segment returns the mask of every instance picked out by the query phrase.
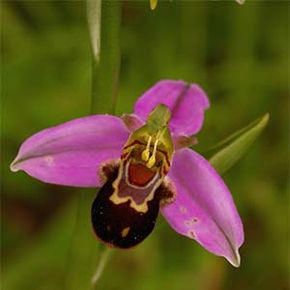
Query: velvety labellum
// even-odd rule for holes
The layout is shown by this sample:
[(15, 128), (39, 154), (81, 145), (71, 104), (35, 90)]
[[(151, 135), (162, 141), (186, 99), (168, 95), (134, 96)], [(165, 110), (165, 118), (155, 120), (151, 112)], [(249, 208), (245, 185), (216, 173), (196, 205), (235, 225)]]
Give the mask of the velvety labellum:
[[(98, 238), (102, 241), (111, 246), (121, 248), (129, 248), (138, 244), (146, 238), (152, 231), (155, 225), (159, 210), (160, 201), (162, 197), (166, 196), (164, 186), (159, 186), (154, 193), (152, 200), (146, 202), (147, 206), (147, 212), (138, 211), (133, 207), (131, 205), (131, 200), (128, 200), (119, 204), (114, 203), (110, 198), (113, 194), (115, 190), (113, 186), (114, 181), (118, 178), (120, 167), (118, 167), (112, 168), (112, 171), (107, 176), (107, 180), (103, 187), (102, 187), (93, 203), (91, 212), (93, 228)], [(130, 190), (130, 186), (124, 187), (123, 186), (123, 191)]]
[[(143, 135), (146, 130), (141, 128), (140, 130), (135, 132), (129, 139), (123, 150), (120, 162), (116, 165), (108, 164), (103, 166), (101, 174), (103, 175), (105, 182), (93, 203), (92, 208), (92, 221), (95, 232), (98, 238), (104, 242), (112, 246), (122, 248), (129, 248), (134, 246), (141, 242), (150, 234), (154, 227), (159, 211), (160, 204), (164, 204), (173, 200), (173, 194), (165, 184), (164, 179), (170, 164), (167, 152), (160, 149), (158, 145), (163, 136), (159, 131), (154, 138), (145, 134), (146, 138)], [(162, 132), (168, 132), (164, 128)], [(139, 138), (143, 141), (136, 140)]]

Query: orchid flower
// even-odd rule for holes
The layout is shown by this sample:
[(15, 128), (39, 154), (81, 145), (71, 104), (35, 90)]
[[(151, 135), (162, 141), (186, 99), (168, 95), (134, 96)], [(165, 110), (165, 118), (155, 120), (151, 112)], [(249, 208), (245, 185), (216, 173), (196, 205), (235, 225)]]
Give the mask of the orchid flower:
[(31, 176), (46, 183), (79, 187), (101, 187), (93, 203), (91, 212), (93, 228), (98, 238), (110, 246), (121, 248), (130, 248), (140, 243), (150, 234), (154, 227), (159, 211), (174, 230), (178, 233), (196, 241), (208, 251), (225, 258), (233, 265), (238, 267), (240, 263), (239, 249), (244, 239), (242, 223), (230, 193), (222, 179), (208, 161), (199, 154), (187, 147), (195, 142), (194, 136), (200, 131), (203, 123), (205, 110), (209, 107), (209, 101), (204, 91), (197, 84), (188, 84), (183, 81), (164, 80), (159, 82), (147, 91), (136, 101), (133, 114), (126, 115), (119, 117), (106, 114), (89, 116), (73, 120), (39, 132), (29, 138), (21, 145), (18, 155), (11, 165), (11, 171), (23, 170)]

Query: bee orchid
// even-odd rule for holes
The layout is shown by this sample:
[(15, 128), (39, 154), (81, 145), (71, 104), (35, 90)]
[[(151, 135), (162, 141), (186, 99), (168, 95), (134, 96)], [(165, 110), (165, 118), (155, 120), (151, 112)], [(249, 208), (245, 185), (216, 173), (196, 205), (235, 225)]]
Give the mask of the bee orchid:
[(79, 187), (99, 187), (100, 189), (92, 205), (91, 214), (93, 228), (98, 238), (110, 246), (121, 248), (129, 248), (141, 243), (152, 231), (160, 211), (171, 227), (178, 233), (196, 241), (207, 250), (219, 256), (223, 256), (234, 266), (238, 267), (240, 263), (239, 249), (244, 239), (243, 226), (229, 190), (219, 175), (206, 159), (188, 147), (195, 142), (195, 135), (201, 130), (205, 111), (209, 106), (209, 101), (204, 91), (197, 84), (188, 84), (183, 81), (164, 80), (157, 83), (140, 97), (136, 102), (133, 114), (120, 117), (109, 115), (94, 115), (76, 119), (42, 131), (29, 138), (21, 145), (18, 155), (11, 165), (11, 171), (23, 170), (31, 176), (46, 183)]

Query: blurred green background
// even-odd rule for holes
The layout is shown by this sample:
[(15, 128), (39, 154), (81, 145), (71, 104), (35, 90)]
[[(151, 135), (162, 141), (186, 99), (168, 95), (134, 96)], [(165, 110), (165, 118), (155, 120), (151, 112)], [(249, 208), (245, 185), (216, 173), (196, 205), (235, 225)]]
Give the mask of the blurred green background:
[[(120, 87), (117, 103), (117, 113), (131, 112), (134, 102), (139, 95), (161, 78), (183, 79), (200, 84), (207, 92), (211, 101), (211, 109), (207, 111), (205, 125), (199, 136), (198, 150), (202, 151), (269, 111), (271, 116), (269, 126), (243, 159), (226, 173), (224, 177), (231, 190), (244, 223), (246, 240), (241, 250), (242, 263), (239, 269), (232, 268), (224, 259), (208, 253), (195, 242), (176, 234), (161, 217), (152, 235), (134, 250), (114, 252), (98, 285), (98, 289), (158, 290), (163, 289), (175, 290), (264, 289), (289, 289), (288, 271), (289, 261), (288, 167), (289, 157), (289, 1), (247, 1), (242, 7), (233, 1), (222, 2), (192, 1), (160, 2), (155, 11), (150, 11), (148, 1), (135, 2), (123, 1), (122, 6)], [(23, 140), (39, 130), (90, 113), (91, 57), (84, 1), (1, 1), (2, 11), (1, 49), (2, 69), (2, 195), (1, 244), (2, 266), (2, 286), (4, 290), (33, 290), (87, 289), (85, 285), (92, 273), (92, 265), (96, 265), (102, 248), (92, 234), (89, 223), (90, 203), (94, 198), (95, 190), (82, 190), (44, 184), (33, 179), (22, 172), (16, 174), (9, 171), (9, 166)], [(82, 192), (86, 196), (79, 207), (79, 197)], [(82, 217), (75, 227), (77, 214)]]

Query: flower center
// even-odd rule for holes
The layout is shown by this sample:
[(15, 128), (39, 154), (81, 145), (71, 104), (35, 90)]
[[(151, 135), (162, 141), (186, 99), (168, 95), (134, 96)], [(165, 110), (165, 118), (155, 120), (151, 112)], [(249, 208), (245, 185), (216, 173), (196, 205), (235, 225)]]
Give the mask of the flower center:
[(95, 231), (98, 237), (103, 241), (117, 247), (124, 248), (128, 248), (137, 244), (145, 238), (152, 230), (155, 224), (160, 205), (172, 202), (175, 195), (169, 183), (164, 181), (164, 179), (169, 170), (174, 148), (168, 125), (170, 118), (170, 110), (164, 105), (160, 104), (152, 111), (144, 125), (132, 133), (129, 138), (122, 151), (121, 159), (116, 166), (107, 164), (102, 169), (107, 181), (101, 189), (92, 207), (92, 219)]
[(142, 152), (141, 156), (142, 160), (146, 162), (146, 166), (149, 168), (151, 168), (155, 165), (156, 161), (156, 155), (158, 147), (159, 139), (161, 135), (161, 131), (158, 131), (154, 145), (152, 153), (150, 151), (152, 139), (152, 136), (149, 136), (148, 141), (146, 147), (146, 149)]

